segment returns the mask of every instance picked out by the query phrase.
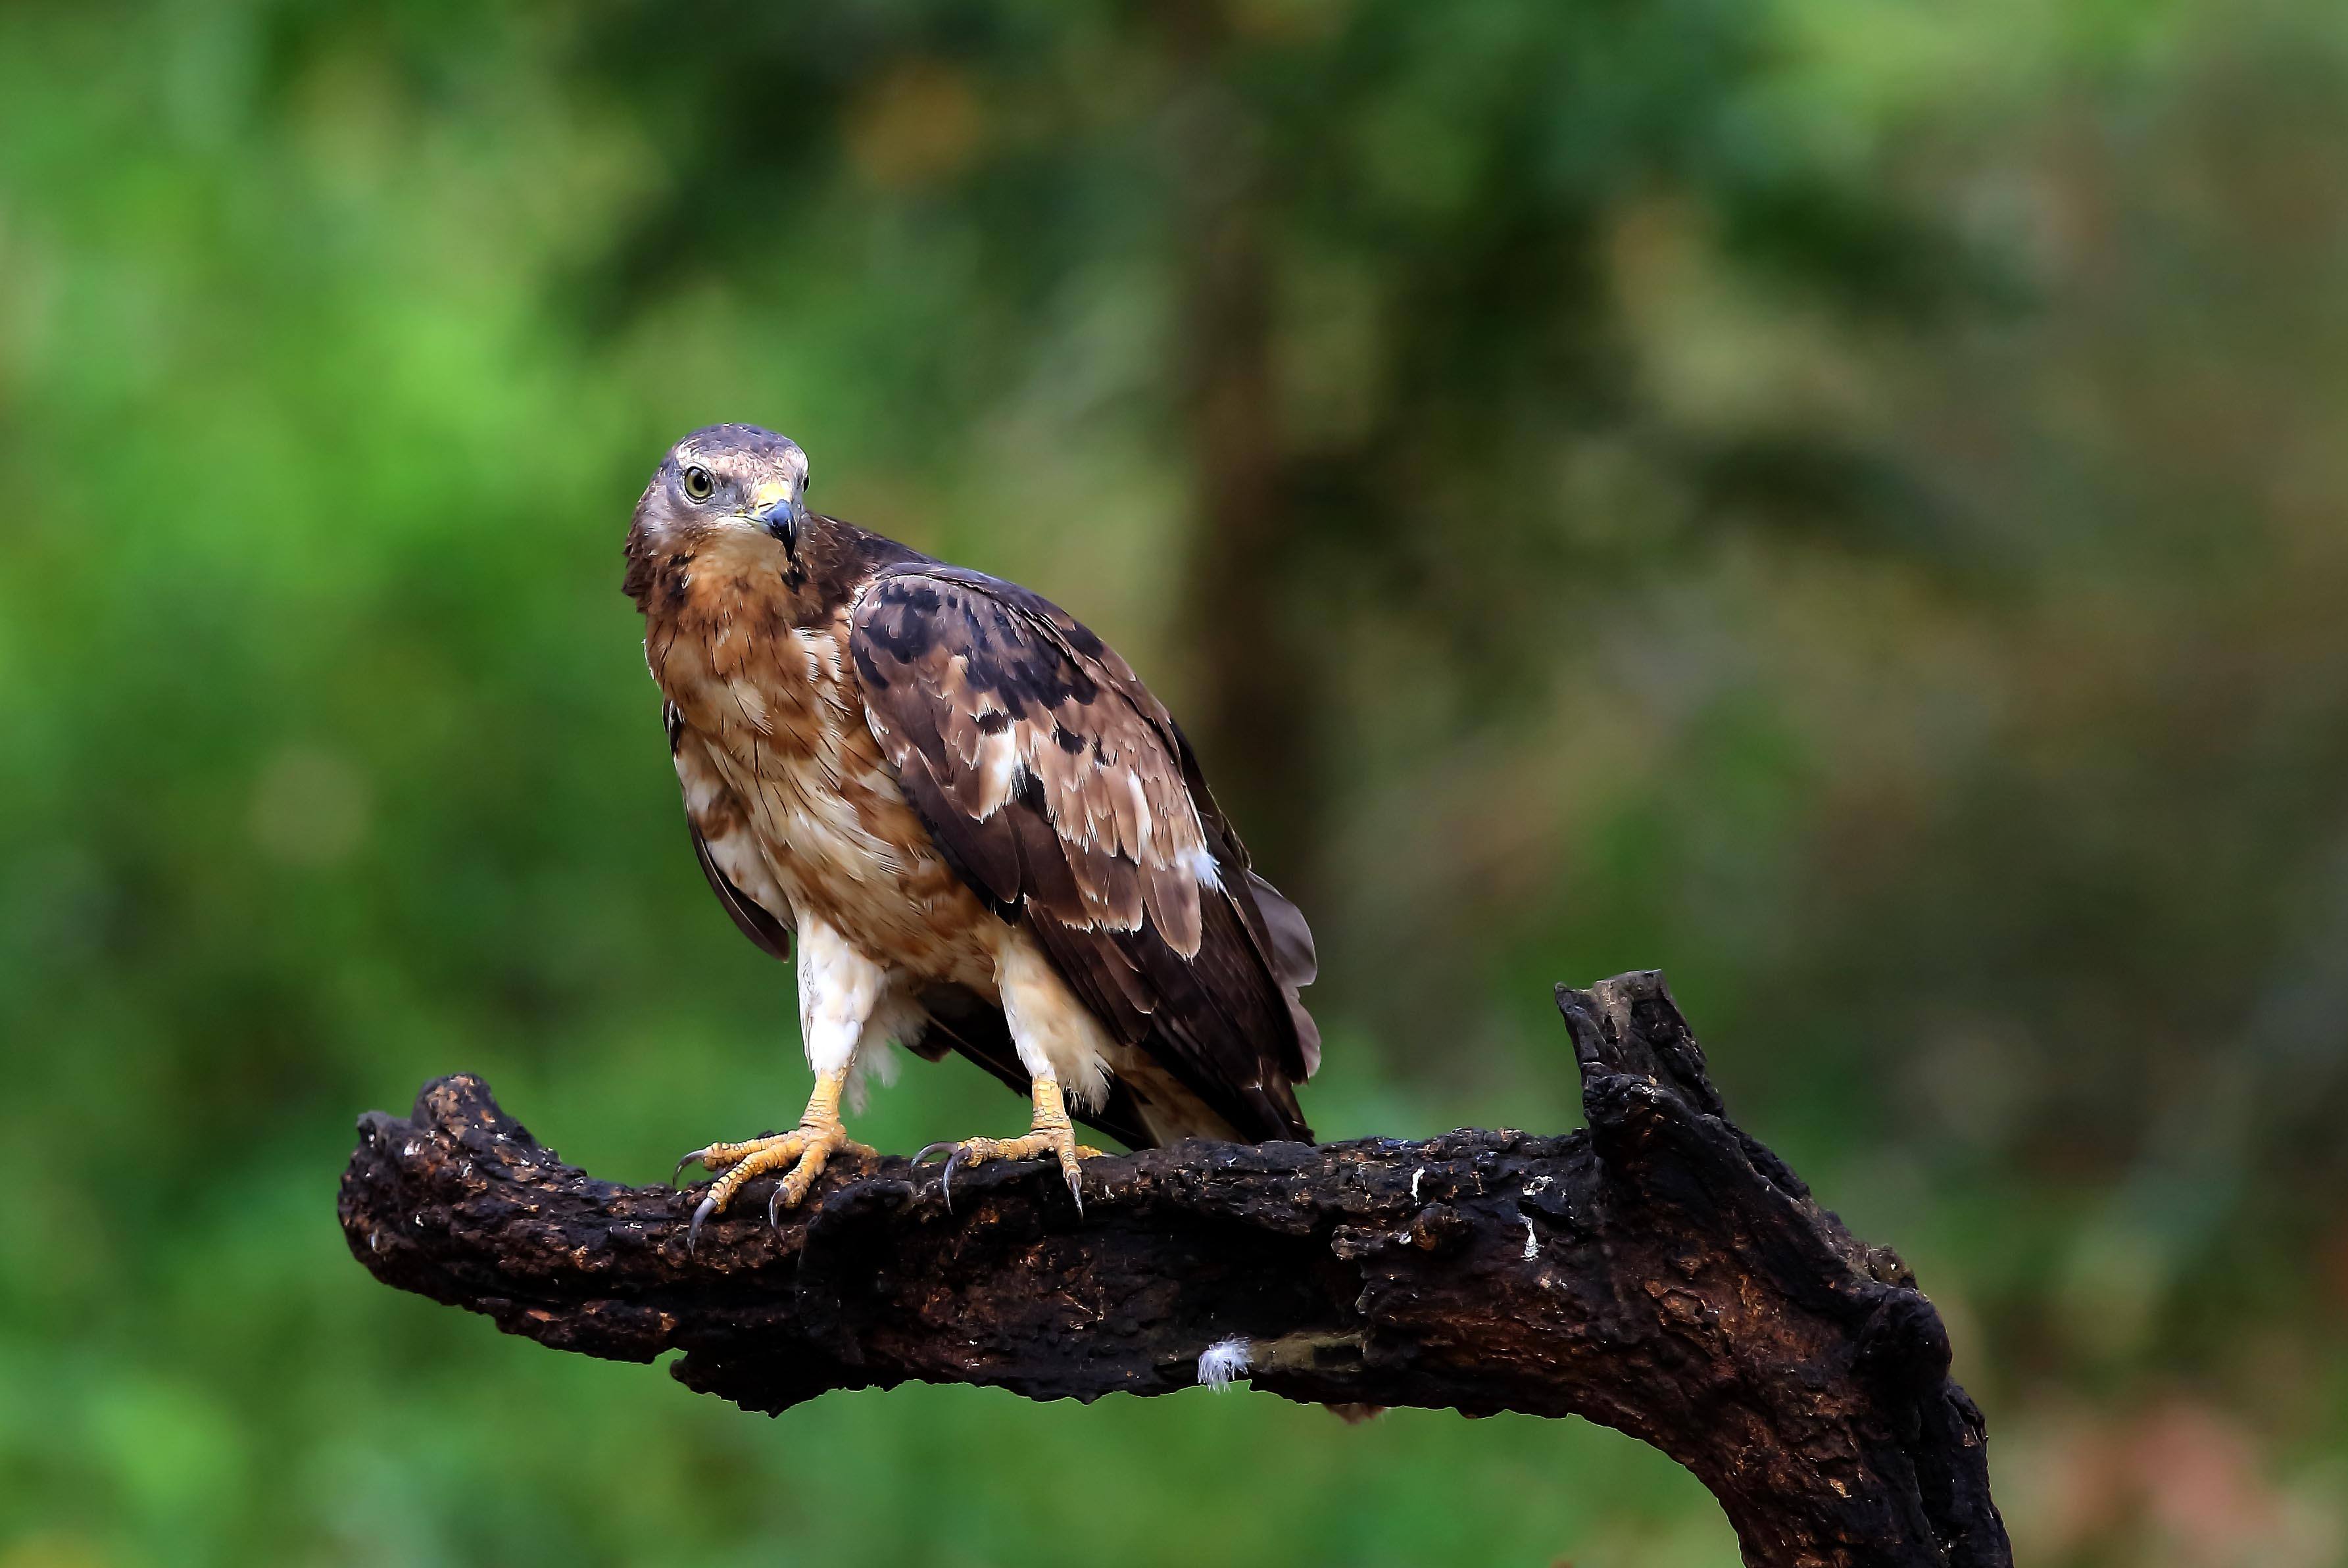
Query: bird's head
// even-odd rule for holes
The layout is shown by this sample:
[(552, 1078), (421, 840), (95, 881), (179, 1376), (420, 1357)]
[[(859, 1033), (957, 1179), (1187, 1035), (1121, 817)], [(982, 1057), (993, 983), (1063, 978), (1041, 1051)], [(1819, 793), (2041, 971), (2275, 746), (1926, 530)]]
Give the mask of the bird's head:
[(794, 441), (755, 426), (728, 424), (701, 428), (679, 441), (664, 457), (635, 509), (634, 533), (660, 549), (685, 542), (747, 542), (762, 537), (778, 543), (786, 557), (795, 554), (809, 520), (805, 500), (808, 475), (807, 456)]

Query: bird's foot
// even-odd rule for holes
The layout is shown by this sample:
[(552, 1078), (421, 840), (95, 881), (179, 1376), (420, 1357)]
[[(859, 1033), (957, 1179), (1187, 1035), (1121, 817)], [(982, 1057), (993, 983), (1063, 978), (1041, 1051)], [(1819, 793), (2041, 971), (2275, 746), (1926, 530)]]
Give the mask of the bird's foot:
[(726, 1210), (743, 1185), (760, 1176), (787, 1169), (768, 1202), (769, 1222), (778, 1222), (780, 1209), (797, 1206), (835, 1154), (847, 1153), (863, 1159), (878, 1158), (876, 1150), (849, 1138), (837, 1120), (826, 1125), (805, 1125), (787, 1134), (729, 1144), (714, 1144), (686, 1156), (683, 1165), (699, 1161), (707, 1169), (723, 1171), (695, 1209), (688, 1233), (688, 1249), (695, 1243), (704, 1222)]
[(1080, 1214), (1083, 1207), (1080, 1160), (1104, 1157), (1104, 1151), (1077, 1143), (1056, 1082), (1048, 1078), (1035, 1080), (1033, 1090), (1035, 1108), (1035, 1121), (1028, 1134), (1012, 1139), (978, 1138), (930, 1144), (913, 1156), (916, 1164), (939, 1152), (948, 1153), (941, 1181), (948, 1210), (952, 1210), (951, 1182), (958, 1170), (992, 1160), (1020, 1161), (1050, 1156), (1056, 1158)]
[(686, 1241), (691, 1251), (705, 1221), (724, 1212), (743, 1185), (760, 1176), (785, 1170), (768, 1202), (769, 1223), (778, 1223), (780, 1209), (798, 1206), (834, 1155), (846, 1153), (866, 1161), (879, 1158), (874, 1149), (849, 1138), (837, 1114), (839, 1085), (821, 1079), (799, 1126), (791, 1132), (734, 1143), (716, 1143), (690, 1153), (678, 1162), (678, 1172), (694, 1162), (723, 1172), (704, 1195), (692, 1218)]

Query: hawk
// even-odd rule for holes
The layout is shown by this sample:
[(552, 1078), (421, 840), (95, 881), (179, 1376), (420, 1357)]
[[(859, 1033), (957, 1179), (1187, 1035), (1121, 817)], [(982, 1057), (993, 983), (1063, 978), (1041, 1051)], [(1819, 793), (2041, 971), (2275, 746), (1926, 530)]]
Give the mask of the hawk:
[(1081, 1208), (1079, 1121), (1136, 1149), (1193, 1136), (1234, 1141), (1311, 1140), (1294, 1090), (1318, 1067), (1319, 1034), (1298, 993), (1314, 975), (1313, 943), (1301, 913), (1252, 869), (1179, 726), (1118, 655), (1060, 608), (1020, 585), (941, 562), (806, 506), (808, 459), (794, 441), (754, 427), (725, 424), (694, 432), (667, 452), (636, 505), (625, 548), (625, 590), (644, 615), (646, 661), (664, 696), (666, 733), (700, 869), (739, 931), (777, 959), (796, 953), (799, 1021), (814, 1092), (792, 1132), (697, 1149), (682, 1161), (722, 1172), (695, 1209), (693, 1234), (753, 1177), (781, 1171), (768, 1213), (798, 1202), (834, 1154), (873, 1155), (846, 1136), (839, 1112), (894, 1042), (932, 1061), (957, 1051), (1033, 1101), (1025, 1136), (932, 1144), (915, 1158), (947, 1151), (946, 1180), (963, 1163), (1053, 1156)]

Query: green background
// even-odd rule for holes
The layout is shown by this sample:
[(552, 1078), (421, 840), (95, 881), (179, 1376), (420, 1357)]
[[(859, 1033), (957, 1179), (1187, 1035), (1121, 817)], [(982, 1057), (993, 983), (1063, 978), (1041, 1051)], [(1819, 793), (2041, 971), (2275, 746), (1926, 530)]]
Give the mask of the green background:
[[(332, 1210), (355, 1115), (467, 1068), (564, 1156), (613, 1180), (655, 1181), (681, 1150), (788, 1119), (804, 1095), (788, 975), (735, 934), (692, 865), (617, 553), (630, 505), (670, 440), (721, 418), (780, 428), (812, 453), (818, 505), (1046, 592), (1112, 639), (1186, 719), (1233, 814), (1321, 934), (1328, 1067), (1304, 1101), (1323, 1137), (1575, 1123), (1575, 1081), (1548, 985), (1660, 965), (1708, 1045), (1732, 1109), (1869, 1239), (1897, 1244), (1949, 1319), (2023, 1562), (2302, 1568), (2348, 1558), (2348, 13), (2331, 1), (1222, 0), (1213, 4), (15, 3), (0, 22), (0, 1568), (163, 1563), (1732, 1563), (1718, 1510), (1659, 1455), (1591, 1426), (1401, 1410), (1360, 1429), (1244, 1390), (1075, 1408), (962, 1387), (831, 1396), (771, 1422), (685, 1393), (657, 1370), (559, 1356), (373, 1283), (345, 1254)], [(1021, 1125), (1022, 1108), (966, 1065), (913, 1065), (855, 1126), (886, 1148)]]

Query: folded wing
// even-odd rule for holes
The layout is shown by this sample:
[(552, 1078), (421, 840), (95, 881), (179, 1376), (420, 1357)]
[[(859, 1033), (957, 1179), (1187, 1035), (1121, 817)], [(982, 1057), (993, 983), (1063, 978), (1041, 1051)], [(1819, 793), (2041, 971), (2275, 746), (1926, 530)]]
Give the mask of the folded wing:
[(1032, 933), (1061, 977), (1119, 1040), (1143, 1050), (1247, 1139), (1310, 1139), (1292, 1088), (1318, 1065), (1318, 1033), (1296, 995), (1314, 972), (1311, 934), (1297, 909), (1250, 870), (1244, 848), (1217, 809), (1178, 726), (1117, 654), (1064, 612), (1026, 590), (973, 572), (915, 562), (884, 572), (857, 603), (850, 645), (872, 729), (940, 849), (983, 899)]

